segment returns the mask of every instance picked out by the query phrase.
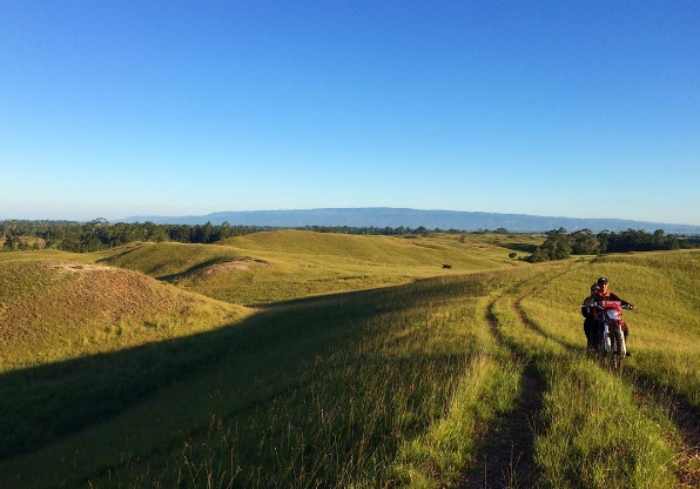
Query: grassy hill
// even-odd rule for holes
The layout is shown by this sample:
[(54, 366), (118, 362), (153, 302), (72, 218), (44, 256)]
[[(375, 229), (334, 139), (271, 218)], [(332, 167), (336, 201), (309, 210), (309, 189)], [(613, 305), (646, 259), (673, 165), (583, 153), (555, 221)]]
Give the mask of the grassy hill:
[(90, 353), (109, 351), (180, 335), (202, 331), (233, 321), (246, 313), (244, 308), (216, 301), (186, 292), (138, 273), (92, 263), (83, 256), (57, 252), (52, 254), (34, 253), (9, 254), (0, 263), (0, 371), (61, 360)]
[(174, 279), (180, 276), (215, 264), (240, 258), (239, 253), (232, 247), (206, 244), (187, 244), (171, 242), (151, 243), (143, 243), (138, 242), (92, 254), (96, 262), (139, 271), (159, 279)]
[[(94, 264), (89, 256), (57, 252), (17, 252), (4, 254), (0, 260), (0, 378), (0, 409), (3, 413), (3, 421), (0, 425), (0, 456), (13, 451), (26, 449), (51, 439), (64, 431), (105, 416), (124, 405), (124, 389), (135, 400), (159, 383), (142, 374), (166, 373), (173, 359), (154, 354), (148, 345), (160, 344), (164, 341), (213, 330), (238, 321), (250, 313), (245, 308), (190, 293), (136, 272)], [(114, 363), (106, 370), (100, 367), (100, 357), (115, 352), (136, 351), (128, 360)], [(198, 352), (186, 352), (187, 357), (191, 362)]]
[[(519, 236), (514, 238), (498, 235), (467, 235), (462, 239), (456, 235), (417, 237), (362, 236), (289, 230), (256, 233), (227, 240), (219, 245), (199, 245), (168, 243), (140, 244), (106, 253), (101, 262), (137, 270), (214, 298), (235, 303), (263, 303), (315, 295), (371, 288), (408, 282), (413, 279), (448, 274), (461, 274), (513, 266), (520, 264), (507, 256), (513, 251), (509, 246), (525, 247), (538, 243), (538, 238)], [(452, 268), (444, 271), (443, 264), (449, 264)]]
[[(486, 268), (498, 263), (498, 269), (478, 272), (478, 265), (456, 272), (399, 286), (302, 300), (266, 308), (227, 327), (0, 376), (0, 409), (6, 414), (0, 449), (0, 486), (30, 488), (75, 487), (116, 488), (197, 487), (394, 487), (691, 488), (700, 485), (700, 406), (699, 321), (700, 252), (670, 252), (589, 257), (534, 265), (509, 266), (507, 250), (528, 245), (495, 236), (414, 238), (425, 247), (404, 238), (369, 242), (331, 238), (310, 243), (306, 234), (286, 233), (237, 238), (220, 247), (233, 250), (220, 261), (199, 267), (214, 255), (163, 268), (162, 276), (179, 283), (222, 265), (253, 274), (299, 263), (349, 267), (351, 262), (377, 273), (373, 267), (402, 267), (419, 277), (440, 253), (451, 254), (455, 265), (466, 250)], [(623, 376), (611, 373), (585, 354), (579, 305), (595, 277), (607, 274), (615, 291), (637, 306), (626, 315), (632, 329), (629, 358)], [(318, 278), (318, 269), (302, 267), (286, 284), (297, 293)], [(168, 257), (160, 244), (135, 247), (133, 267), (153, 256)], [(82, 256), (88, 265), (101, 258), (122, 259), (117, 252)], [(45, 253), (15, 254), (14, 264), (29, 263)], [(380, 257), (388, 249), (397, 251), (383, 264)], [(279, 293), (270, 286), (267, 300)]]

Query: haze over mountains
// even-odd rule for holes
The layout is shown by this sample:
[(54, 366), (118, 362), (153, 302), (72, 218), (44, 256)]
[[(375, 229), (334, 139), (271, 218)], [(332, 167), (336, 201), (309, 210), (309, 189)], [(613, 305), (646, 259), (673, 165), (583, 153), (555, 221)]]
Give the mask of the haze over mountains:
[(286, 210), (234, 211), (218, 212), (196, 216), (132, 216), (122, 220), (128, 222), (143, 222), (148, 221), (161, 224), (203, 224), (207, 222), (214, 224), (220, 224), (226, 221), (232, 224), (278, 227), (328, 226), (373, 227), (395, 227), (455, 229), (467, 231), (502, 228), (517, 232), (540, 232), (562, 227), (570, 231), (587, 228), (595, 232), (604, 230), (617, 231), (629, 229), (641, 229), (650, 232), (661, 228), (667, 233), (690, 234), (700, 234), (700, 226), (629, 220), (622, 219), (576, 218), (497, 213), (438, 210), (423, 210), (404, 208), (369, 207), (371, 208), (330, 208)]

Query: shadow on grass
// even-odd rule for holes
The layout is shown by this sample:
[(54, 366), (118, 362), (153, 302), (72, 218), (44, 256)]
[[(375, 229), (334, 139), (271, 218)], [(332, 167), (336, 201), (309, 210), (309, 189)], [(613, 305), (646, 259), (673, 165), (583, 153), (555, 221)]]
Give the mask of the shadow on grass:
[[(350, 319), (356, 321), (373, 314), (375, 310), (370, 297), (360, 297), (352, 304), (342, 305), (339, 301), (318, 306), (310, 303), (307, 307), (282, 315), (274, 311), (266, 311), (233, 325), (208, 332), (108, 353), (89, 356), (10, 372), (0, 375), (0, 410), (2, 417), (0, 428), (0, 460), (36, 449), (52, 441), (116, 414), (145, 398), (155, 390), (212, 368), (224, 359), (319, 335), (326, 328), (340, 335)], [(329, 324), (331, 318), (337, 325)]]
[[(656, 404), (666, 408), (667, 413), (678, 429), (688, 450), (685, 456), (699, 457), (700, 451), (700, 413), (700, 409), (691, 403), (686, 395), (675, 390), (671, 385), (665, 384), (636, 368), (625, 367), (625, 379), (633, 384), (636, 390), (644, 396), (650, 397)], [(696, 466), (693, 472), (693, 484), (700, 484), (700, 470)]]
[(302, 352), (291, 360), (292, 364), (265, 366), (270, 372), (299, 369), (313, 360), (314, 356), (334, 342), (347, 337), (367, 318), (387, 312), (409, 308), (425, 302), (436, 303), (441, 297), (462, 293), (479, 294), (482, 289), (472, 275), (470, 282), (443, 279), (396, 287), (310, 299), (285, 303), (285, 307), (272, 307), (238, 323), (204, 333), (153, 343), (109, 353), (94, 355), (0, 374), (0, 462), (33, 451), (94, 424), (108, 419), (147, 398), (159, 389), (214, 369), (223, 361), (229, 361), (233, 358), (303, 344)]
[(533, 244), (520, 243), (514, 242), (504, 242), (499, 244), (504, 248), (527, 253), (533, 253), (537, 250), (537, 245)]
[(548, 388), (544, 374), (537, 368), (537, 363), (523, 346), (505, 336), (500, 329), (498, 319), (494, 311), (496, 299), (487, 306), (486, 319), (497, 342), (511, 352), (518, 361), (525, 364), (521, 378), (518, 398), (511, 409), (500, 414), (485, 433), (480, 436), (481, 441), (476, 450), (477, 456), (471, 471), (466, 474), (458, 487), (466, 489), (527, 488), (536, 487), (540, 478), (540, 471), (534, 459), (534, 446), (537, 433), (543, 432), (546, 428), (541, 417), (544, 395)]
[(96, 263), (104, 263), (111, 264), (111, 262), (123, 257), (144, 247), (143, 243), (138, 245), (132, 246), (127, 245), (125, 250), (115, 254), (97, 260)]
[(179, 280), (211, 266), (223, 263), (237, 261), (236, 259), (221, 257), (215, 257), (199, 263), (185, 270), (184, 271), (157, 277), (160, 280), (171, 283)]
[(467, 474), (459, 487), (464, 489), (531, 488), (536, 487), (541, 476), (537, 464), (534, 459), (535, 450), (534, 445), (537, 434), (544, 431), (543, 421), (540, 414), (542, 409), (544, 396), (547, 386), (544, 376), (537, 368), (533, 361), (526, 366), (522, 376), (519, 395), (512, 409), (501, 414), (481, 437), (481, 442), (477, 447), (477, 456), (474, 462), (474, 469)]

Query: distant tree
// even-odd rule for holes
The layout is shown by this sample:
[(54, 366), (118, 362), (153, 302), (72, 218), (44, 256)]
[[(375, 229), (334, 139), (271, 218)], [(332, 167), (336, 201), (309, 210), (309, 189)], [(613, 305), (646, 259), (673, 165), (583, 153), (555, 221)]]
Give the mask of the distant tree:
[(573, 254), (597, 254), (600, 249), (600, 243), (597, 237), (588, 229), (582, 229), (569, 235)]
[(553, 260), (561, 260), (569, 257), (572, 251), (570, 240), (568, 235), (560, 233), (558, 232), (549, 233), (544, 243), (536, 249), (534, 253), (528, 258), (529, 261), (534, 262)]

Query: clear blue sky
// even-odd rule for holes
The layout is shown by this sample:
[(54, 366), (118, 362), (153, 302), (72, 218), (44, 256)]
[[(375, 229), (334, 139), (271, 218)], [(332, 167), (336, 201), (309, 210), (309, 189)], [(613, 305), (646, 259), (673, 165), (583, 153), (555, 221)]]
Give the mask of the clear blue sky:
[(700, 5), (696, 1), (622, 2), (282, 2), (53, 2), (3, 1), (0, 10), (0, 217), (113, 218), (142, 213), (185, 214), (225, 210), (326, 207), (387, 206), (511, 212), (588, 217), (618, 217), (700, 224)]

